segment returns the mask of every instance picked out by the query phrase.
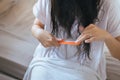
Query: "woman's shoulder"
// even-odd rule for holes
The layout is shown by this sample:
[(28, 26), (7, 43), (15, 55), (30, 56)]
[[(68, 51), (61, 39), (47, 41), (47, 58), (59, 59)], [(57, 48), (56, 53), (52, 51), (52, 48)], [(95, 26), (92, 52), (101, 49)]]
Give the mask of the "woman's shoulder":
[(47, 13), (47, 9), (50, 8), (50, 1), (52, 0), (37, 0), (37, 1), (33, 7), (33, 12), (39, 13), (39, 15)]
[(44, 5), (44, 4), (48, 4), (51, 0), (37, 0), (38, 3)]

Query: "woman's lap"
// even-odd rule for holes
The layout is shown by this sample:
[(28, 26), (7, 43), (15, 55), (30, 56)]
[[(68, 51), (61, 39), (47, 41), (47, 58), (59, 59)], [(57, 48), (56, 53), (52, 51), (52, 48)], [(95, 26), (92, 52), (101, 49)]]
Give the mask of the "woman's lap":
[(79, 65), (78, 63), (65, 61), (65, 60), (54, 59), (46, 58), (37, 58), (39, 59), (35, 58), (37, 59), (33, 60), (29, 67), (23, 80), (102, 80), (98, 77), (100, 76), (94, 71), (88, 67)]
[(72, 75), (72, 73), (59, 70), (53, 68), (51, 71), (51, 69), (47, 69), (43, 67), (37, 66), (33, 68), (31, 74), (31, 80), (100, 80), (96, 78), (98, 77), (92, 75), (92, 74), (93, 73), (89, 74), (85, 72), (79, 72), (78, 74), (74, 73)]

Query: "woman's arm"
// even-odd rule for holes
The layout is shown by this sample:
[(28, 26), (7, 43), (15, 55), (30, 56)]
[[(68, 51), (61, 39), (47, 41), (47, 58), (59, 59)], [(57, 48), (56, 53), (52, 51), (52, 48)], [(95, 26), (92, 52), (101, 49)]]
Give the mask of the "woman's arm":
[(115, 38), (110, 35), (108, 35), (110, 36), (105, 39), (105, 42), (109, 50), (113, 57), (114, 57), (120, 60), (120, 36), (116, 38)]
[(89, 26), (85, 28), (81, 35), (78, 37), (77, 42), (80, 42), (85, 41), (86, 43), (90, 43), (96, 41), (104, 41), (106, 44), (110, 52), (113, 56), (114, 57), (120, 60), (120, 37), (115, 38), (108, 32), (102, 29), (101, 29), (95, 25), (94, 24), (90, 24)]
[(39, 35), (39, 34), (44, 28), (44, 24), (43, 24), (37, 19), (35, 19), (33, 25), (31, 29), (33, 36), (38, 39)]
[(54, 47), (52, 46), (56, 47), (60, 46), (58, 42), (55, 37), (48, 32), (44, 30), (44, 24), (43, 24), (37, 19), (35, 19), (34, 23), (31, 30), (34, 37), (37, 38), (38, 41), (45, 47)]

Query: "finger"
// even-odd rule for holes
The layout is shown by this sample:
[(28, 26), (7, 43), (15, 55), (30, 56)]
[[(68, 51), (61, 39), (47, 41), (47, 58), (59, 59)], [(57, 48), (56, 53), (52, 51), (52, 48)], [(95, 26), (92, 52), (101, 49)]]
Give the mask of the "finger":
[(63, 41), (65, 39), (56, 38), (57, 41)]
[(53, 38), (49, 40), (49, 44), (53, 46), (60, 46), (60, 45), (54, 36), (51, 37)]
[(85, 43), (90, 43), (97, 40), (96, 39), (95, 37), (92, 37), (90, 38), (86, 40), (85, 39)]
[(49, 43), (47, 41), (43, 41), (42, 44), (45, 48), (50, 47)]
[(91, 37), (90, 36), (89, 34), (84, 34), (79, 37), (78, 38), (76, 41), (77, 42), (82, 42), (87, 39)]
[(46, 48), (47, 47), (51, 47), (55, 46), (52, 42), (48, 42), (44, 44)]
[(41, 44), (46, 48), (49, 46), (46, 44)]
[(86, 30), (84, 30), (82, 34), (86, 34), (91, 33), (92, 35), (95, 31), (96, 33), (95, 27), (91, 27), (93, 28), (90, 28)]
[(41, 41), (41, 44), (46, 48), (51, 46), (48, 41), (49, 40), (43, 40), (45, 41)]
[(88, 25), (85, 29), (86, 30), (96, 27), (95, 26), (94, 24), (92, 24)]
[(49, 47), (50, 46), (55, 46), (54, 42), (53, 44), (53, 39), (50, 39), (47, 41)]
[(55, 37), (53, 39), (53, 44), (56, 46), (60, 46), (60, 45)]

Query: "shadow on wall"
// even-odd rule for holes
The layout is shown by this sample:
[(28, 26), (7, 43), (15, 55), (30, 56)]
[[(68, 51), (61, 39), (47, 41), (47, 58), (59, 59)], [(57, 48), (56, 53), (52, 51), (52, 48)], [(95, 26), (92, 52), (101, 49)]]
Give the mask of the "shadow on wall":
[(0, 17), (8, 13), (12, 7), (16, 4), (18, 0), (0, 0)]

